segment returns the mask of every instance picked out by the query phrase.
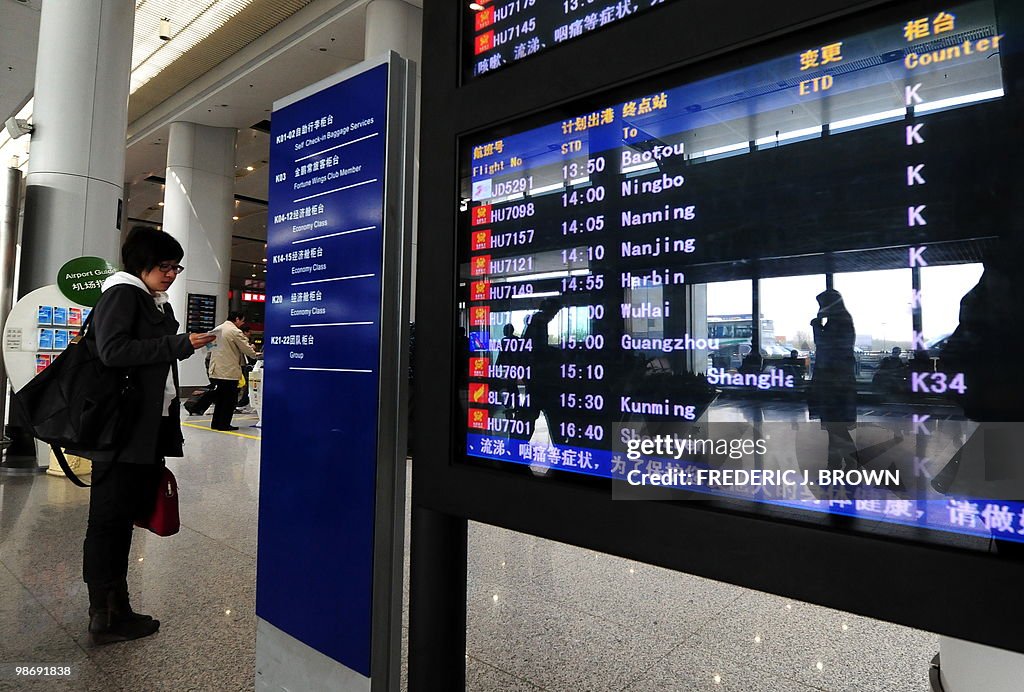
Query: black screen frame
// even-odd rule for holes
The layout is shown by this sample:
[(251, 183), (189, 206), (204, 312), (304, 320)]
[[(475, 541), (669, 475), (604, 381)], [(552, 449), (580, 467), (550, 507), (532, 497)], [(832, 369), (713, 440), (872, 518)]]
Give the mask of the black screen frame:
[[(462, 463), (454, 428), (465, 423), (454, 399), (457, 201), (460, 168), (458, 138), (598, 92), (720, 55), (719, 69), (743, 64), (737, 50), (841, 17), (855, 18), (870, 9), (899, 18), (917, 11), (922, 16), (945, 9), (945, 3), (893, 0), (820, 0), (812, 5), (733, 0), (726, 13), (716, 0), (693, 0), (673, 4), (538, 55), (487, 77), (461, 84), (461, 4), (427, 0), (424, 4), (424, 44), (419, 218), (417, 324), (413, 484), (414, 518), (418, 509), (479, 522), (983, 644), (1024, 652), (1024, 634), (1010, 614), (1024, 611), (1024, 597), (1017, 588), (1024, 577), (1024, 563), (989, 553), (844, 531), (841, 525), (816, 525), (720, 511), (700, 504), (613, 501), (610, 492), (581, 484), (541, 481), (525, 475)], [(605, 58), (622, 55), (623, 45), (631, 48), (630, 60)]]

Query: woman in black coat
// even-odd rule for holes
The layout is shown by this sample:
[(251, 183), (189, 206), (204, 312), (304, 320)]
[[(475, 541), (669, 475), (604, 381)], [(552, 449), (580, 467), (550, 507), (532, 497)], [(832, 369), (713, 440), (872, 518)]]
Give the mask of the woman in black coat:
[(828, 465), (830, 469), (842, 470), (845, 459), (853, 468), (860, 465), (855, 444), (850, 431), (856, 426), (857, 413), (856, 390), (856, 363), (854, 349), (856, 334), (853, 320), (838, 291), (829, 289), (816, 296), (819, 307), (818, 313), (811, 323), (816, 352), (815, 362), (809, 395), (809, 416), (820, 418), (822, 428), (828, 432), (829, 440)]
[(93, 459), (93, 482), (91, 490), (88, 526), (84, 544), (83, 576), (89, 590), (90, 637), (96, 645), (145, 637), (158, 631), (159, 621), (132, 611), (128, 597), (127, 572), (134, 521), (151, 514), (166, 456), (182, 456), (183, 439), (180, 431), (177, 363), (216, 337), (208, 335), (177, 333), (179, 326), (168, 303), (166, 291), (180, 273), (183, 254), (180, 244), (169, 234), (151, 228), (139, 227), (132, 229), (122, 249), (123, 271), (113, 274), (104, 282), (102, 295), (91, 316), (89, 345), (96, 348), (102, 363), (110, 368), (130, 369), (134, 392), (131, 396), (132, 423), (122, 444), (110, 451), (83, 453)]

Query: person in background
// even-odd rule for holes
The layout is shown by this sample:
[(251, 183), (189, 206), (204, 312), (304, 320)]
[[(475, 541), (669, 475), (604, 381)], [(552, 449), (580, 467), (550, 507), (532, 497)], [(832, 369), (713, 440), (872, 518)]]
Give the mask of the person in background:
[(752, 345), (744, 344), (740, 346), (742, 358), (738, 371), (740, 374), (760, 374), (764, 368), (764, 360), (759, 351), (754, 350)]
[(530, 322), (522, 337), (524, 350), (521, 364), (533, 367), (531, 377), (526, 383), (526, 393), (530, 403), (522, 413), (523, 419), (530, 424), (530, 432), (525, 431), (519, 436), (528, 439), (542, 412), (545, 416), (551, 441), (557, 444), (565, 444), (566, 440), (561, 423), (565, 419), (560, 404), (561, 382), (560, 369), (563, 359), (562, 349), (549, 344), (548, 328), (563, 306), (561, 298), (547, 297), (541, 303), (538, 310), (531, 315)]
[(788, 356), (781, 361), (781, 369), (785, 374), (793, 376), (798, 385), (803, 383), (806, 373), (805, 361), (799, 357), (799, 352), (795, 349), (791, 349)]
[(245, 322), (245, 315), (240, 312), (234, 311), (228, 314), (228, 319), (214, 330), (219, 338), (211, 356), (209, 371), (209, 377), (216, 387), (214, 411), (210, 429), (223, 431), (238, 430), (231, 423), (238, 397), (239, 381), (242, 376), (242, 360), (244, 356), (257, 357), (256, 353), (240, 329)]
[(503, 328), (503, 337), (500, 342), (501, 349), (495, 361), (495, 365), (504, 370), (498, 388), (505, 396), (504, 406), (506, 411), (510, 412), (518, 408), (518, 381), (517, 366), (522, 364), (521, 344), (515, 333), (514, 324), (506, 323)]
[[(204, 415), (209, 407), (214, 402), (216, 393), (216, 386), (211, 380), (206, 388), (204, 388), (201, 394), (191, 397), (184, 402), (183, 407), (187, 411), (189, 416), (199, 416)], [(212, 347), (207, 347), (204, 359), (204, 364), (207, 374), (209, 372)]]
[(851, 432), (857, 424), (857, 389), (854, 347), (856, 335), (853, 319), (846, 307), (841, 294), (832, 288), (815, 296), (820, 308), (817, 314), (810, 322), (817, 351), (817, 358), (811, 382), (808, 403), (810, 417), (820, 419), (822, 428), (828, 432), (828, 468), (836, 470), (857, 468), (860, 462)]
[(83, 549), (83, 576), (89, 590), (89, 637), (94, 644), (106, 644), (145, 637), (159, 630), (160, 621), (133, 611), (129, 601), (127, 575), (134, 520), (151, 515), (166, 456), (183, 457), (183, 439), (180, 426), (177, 363), (217, 338), (209, 334), (180, 334), (166, 292), (184, 268), (178, 264), (184, 254), (181, 245), (169, 234), (149, 227), (136, 227), (130, 232), (122, 248), (123, 270), (108, 277), (103, 283), (101, 297), (92, 314), (89, 336), (103, 365), (119, 372), (130, 369), (134, 392), (129, 403), (136, 419), (120, 445), (114, 450), (83, 453), (93, 460), (88, 523)]
[[(250, 405), (249, 382), (249, 374), (256, 359), (243, 354), (241, 360), (242, 375), (246, 384), (241, 389), (241, 394), (235, 412), (238, 413), (244, 413), (251, 412), (251, 410), (246, 410)], [(251, 328), (247, 325), (242, 325), (241, 330), (247, 342), (251, 345), (250, 338)]]

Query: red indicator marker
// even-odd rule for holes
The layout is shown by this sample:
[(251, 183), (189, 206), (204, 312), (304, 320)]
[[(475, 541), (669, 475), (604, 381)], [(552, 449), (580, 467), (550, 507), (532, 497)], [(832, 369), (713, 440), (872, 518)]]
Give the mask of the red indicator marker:
[(494, 31), (489, 31), (484, 34), (477, 36), (475, 44), (475, 54), (477, 55), (491, 50), (494, 46)]
[(486, 405), (488, 403), (489, 395), (489, 385), (485, 383), (470, 383), (468, 392), (470, 404)]
[(477, 226), (489, 224), (491, 221), (491, 205), (482, 205), (473, 209), (472, 225)]
[(481, 409), (473, 409), (471, 408), (468, 413), (468, 426), (472, 429), (487, 430), (489, 421), (489, 414), (487, 410)]
[(475, 30), (478, 32), (490, 26), (494, 23), (495, 13), (494, 7), (490, 7), (477, 12), (475, 16)]
[(469, 359), (469, 376), (477, 378), (489, 376), (489, 363), (490, 359), (487, 357), (476, 357)]
[(471, 326), (485, 326), (489, 325), (490, 317), (490, 308), (486, 306), (476, 306), (471, 308)]
[(471, 275), (476, 276), (484, 275), (488, 273), (491, 259), (491, 255), (482, 255), (482, 256), (473, 257), (471, 265)]
[(489, 299), (489, 291), (490, 285), (488, 281), (484, 280), (480, 281), (476, 281), (471, 283), (471, 301), (481, 301)]
[(489, 249), (491, 245), (491, 233), (490, 229), (473, 231), (472, 236), (472, 245), (471, 250), (474, 251)]

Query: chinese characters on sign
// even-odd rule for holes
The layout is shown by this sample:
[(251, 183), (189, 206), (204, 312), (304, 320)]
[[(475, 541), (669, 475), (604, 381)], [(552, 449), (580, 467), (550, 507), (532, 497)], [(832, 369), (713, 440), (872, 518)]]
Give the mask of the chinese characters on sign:
[[(713, 315), (709, 307), (716, 284), (820, 277), (822, 292), (827, 272), (850, 282), (876, 268), (906, 275), (906, 291), (891, 298), (907, 305), (905, 322), (885, 335), (909, 346), (910, 359), (865, 352), (878, 336), (856, 331), (848, 337), (860, 387), (881, 387), (871, 374), (885, 356), (896, 373), (888, 398), (916, 406), (914, 414), (892, 413), (900, 428), (893, 440), (913, 470), (948, 463), (916, 456), (910, 440), (942, 406), (953, 406), (972, 391), (967, 373), (942, 360), (941, 343), (957, 325), (960, 299), (930, 305), (953, 321), (940, 331), (925, 316), (922, 271), (977, 262), (978, 228), (962, 219), (992, 213), (991, 202), (970, 192), (998, 184), (1000, 169), (982, 166), (984, 179), (938, 163), (993, 151), (990, 140), (1008, 136), (999, 50), (1005, 43), (986, 4), (974, 2), (851, 35), (825, 35), (762, 63), (692, 82), (645, 84), (642, 93), (619, 89), (616, 97), (532, 118), (519, 129), (506, 123), (463, 144), (463, 181), (459, 326), (465, 327), (468, 350), (463, 360), (467, 456), (619, 479), (638, 469), (651, 475), (686, 465), (663, 459), (627, 460), (615, 452), (617, 423), (635, 430), (662, 423), (708, 420), (737, 399), (768, 400), (821, 430), (808, 405), (813, 372), (827, 372), (828, 349), (771, 331), (768, 316), (757, 329), (753, 315)], [(1014, 535), (1024, 530), (1024, 506), (978, 498), (952, 498), (931, 493), (931, 506), (871, 493), (826, 498), (800, 487), (756, 500), (953, 531)], [(622, 19), (643, 6), (608, 2), (589, 3), (580, 14), (561, 22), (551, 40), (566, 40), (601, 26), (601, 14), (621, 7)], [(505, 8), (533, 9), (533, 4), (485, 3), (474, 30), (487, 34), (488, 51), (500, 48)], [(986, 140), (965, 137), (987, 118), (998, 123)], [(843, 257), (844, 269), (829, 269), (825, 257)]]
[(470, 20), (464, 23), (470, 48), (464, 58), (466, 76), (477, 77), (488, 74), (548, 49), (578, 38), (648, 10), (665, 4), (672, 0), (483, 0), (470, 6)]

